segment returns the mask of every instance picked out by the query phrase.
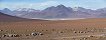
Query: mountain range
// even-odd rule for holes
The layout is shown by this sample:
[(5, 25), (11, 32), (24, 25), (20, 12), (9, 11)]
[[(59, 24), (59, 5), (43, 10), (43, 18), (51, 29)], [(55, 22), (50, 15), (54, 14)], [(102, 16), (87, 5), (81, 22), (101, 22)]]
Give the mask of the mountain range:
[(52, 6), (47, 8), (43, 10), (37, 10), (30, 8), (22, 8), (11, 11), (10, 9), (6, 8), (2, 10), (0, 10), (0, 12), (2, 12), (9, 15), (14, 16), (21, 17), (22, 18), (35, 19), (52, 19), (65, 18), (106, 18), (106, 8), (102, 8), (94, 10), (90, 9), (88, 9), (81, 7), (74, 7), (74, 8), (63, 6), (65, 5), (60, 5), (56, 6)]

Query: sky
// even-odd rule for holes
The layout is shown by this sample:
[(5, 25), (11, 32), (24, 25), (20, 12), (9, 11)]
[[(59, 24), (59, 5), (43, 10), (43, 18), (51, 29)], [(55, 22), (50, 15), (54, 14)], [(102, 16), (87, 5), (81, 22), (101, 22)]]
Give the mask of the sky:
[(68, 7), (73, 7), (71, 8), (76, 7), (82, 7), (90, 9), (97, 9), (106, 7), (106, 0), (0, 0), (0, 9), (8, 8), (12, 10), (14, 10), (20, 8), (32, 8), (38, 10), (42, 10), (48, 7), (52, 6), (56, 6), (62, 4)]

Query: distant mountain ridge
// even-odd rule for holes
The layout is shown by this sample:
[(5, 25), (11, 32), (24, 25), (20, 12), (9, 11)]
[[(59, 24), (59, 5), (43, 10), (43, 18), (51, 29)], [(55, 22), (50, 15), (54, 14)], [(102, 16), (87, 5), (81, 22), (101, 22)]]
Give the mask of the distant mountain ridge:
[(97, 9), (97, 10), (88, 9), (81, 7), (74, 7), (76, 8), (67, 7), (63, 5), (60, 5), (56, 6), (52, 6), (47, 8), (43, 10), (37, 10), (30, 8), (23, 8), (17, 9), (13, 11), (12, 11), (7, 8), (6, 8), (3, 10), (0, 11), (6, 14), (13, 15), (11, 16), (16, 16), (24, 18), (33, 19), (39, 18), (43, 19), (41, 18), (46, 19), (53, 19), (57, 18), (55, 19), (60, 18), (106, 18), (106, 8)]

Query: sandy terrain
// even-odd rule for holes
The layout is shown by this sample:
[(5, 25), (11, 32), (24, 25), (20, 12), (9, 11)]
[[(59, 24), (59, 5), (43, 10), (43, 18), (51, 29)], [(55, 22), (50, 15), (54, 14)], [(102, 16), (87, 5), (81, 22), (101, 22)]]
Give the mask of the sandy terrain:
[[(59, 21), (29, 21), (31, 20), (27, 21), (23, 21), (11, 22), (0, 22), (0, 40), (106, 40), (106, 20), (105, 18), (101, 18), (101, 19), (99, 18), (97, 19), (88, 19), (74, 20)], [(2, 36), (6, 34), (15, 34), (20, 35), (16, 37), (4, 36)], [(34, 32), (40, 32), (38, 33), (39, 35), (34, 36), (30, 34)], [(43, 34), (40, 34), (41, 33)]]

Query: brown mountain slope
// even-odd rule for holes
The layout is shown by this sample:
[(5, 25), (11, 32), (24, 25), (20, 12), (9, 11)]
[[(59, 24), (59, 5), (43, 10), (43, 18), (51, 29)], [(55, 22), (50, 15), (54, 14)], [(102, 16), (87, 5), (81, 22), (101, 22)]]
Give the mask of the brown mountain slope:
[(0, 12), (0, 20), (11, 20), (9, 19), (14, 20), (20, 19), (19, 20), (21, 19), (22, 21), (22, 18), (20, 18), (8, 15), (4, 14)]
[[(33, 21), (32, 19), (29, 19), (17, 17), (8, 15), (0, 12), (0, 22), (12, 22), (16, 21), (14, 22), (19, 21)], [(39, 20), (35, 19), (37, 20), (34, 20), (35, 21), (42, 21), (38, 19)]]

